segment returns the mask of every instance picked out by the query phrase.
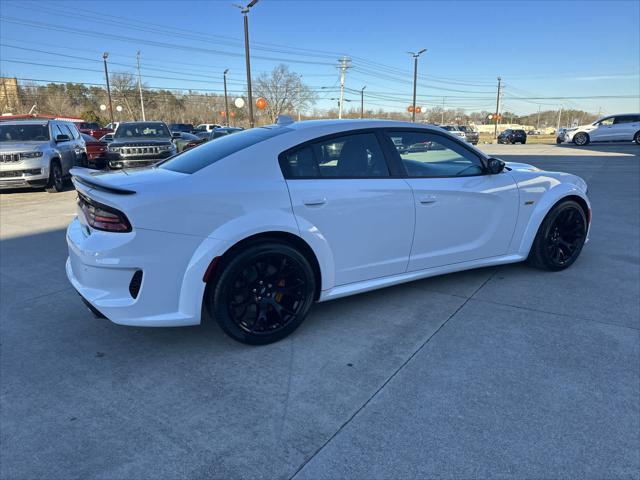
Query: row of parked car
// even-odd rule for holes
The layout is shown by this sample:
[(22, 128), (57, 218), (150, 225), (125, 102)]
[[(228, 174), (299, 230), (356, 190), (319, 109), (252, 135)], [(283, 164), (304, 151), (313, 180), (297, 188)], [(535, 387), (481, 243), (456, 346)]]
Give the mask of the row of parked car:
[(63, 190), (71, 168), (78, 166), (100, 169), (116, 169), (146, 166), (208, 141), (243, 130), (239, 128), (224, 127), (216, 124), (203, 124), (196, 127), (190, 126), (190, 131), (184, 131), (184, 124), (172, 124), (168, 126), (163, 122), (122, 122), (101, 128), (97, 123), (44, 119), (0, 121), (0, 188), (43, 187), (50, 192), (58, 192)]

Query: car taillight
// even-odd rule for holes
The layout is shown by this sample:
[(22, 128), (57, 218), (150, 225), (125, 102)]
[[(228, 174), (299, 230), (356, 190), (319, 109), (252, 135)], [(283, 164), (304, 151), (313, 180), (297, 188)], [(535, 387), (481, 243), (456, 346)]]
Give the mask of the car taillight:
[(78, 204), (90, 226), (95, 229), (104, 231), (124, 233), (132, 231), (132, 227), (125, 214), (116, 209), (97, 202), (81, 194), (78, 194)]

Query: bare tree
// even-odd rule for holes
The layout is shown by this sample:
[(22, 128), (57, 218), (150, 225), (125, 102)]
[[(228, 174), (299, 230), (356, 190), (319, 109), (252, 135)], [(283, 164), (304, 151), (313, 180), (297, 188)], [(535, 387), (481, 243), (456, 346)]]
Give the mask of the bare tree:
[(275, 122), (278, 115), (285, 113), (291, 114), (308, 109), (316, 100), (315, 94), (302, 81), (302, 76), (290, 71), (287, 65), (280, 64), (269, 74), (263, 74), (259, 76), (255, 82), (254, 89), (258, 97), (262, 97), (267, 101), (267, 105), (265, 109), (272, 122)]
[(110, 84), (113, 97), (113, 101), (119, 104), (122, 103), (128, 114), (128, 118), (133, 120), (137, 118), (141, 117), (141, 113), (138, 94), (136, 87), (137, 83), (133, 75), (129, 73), (115, 73), (110, 76)]

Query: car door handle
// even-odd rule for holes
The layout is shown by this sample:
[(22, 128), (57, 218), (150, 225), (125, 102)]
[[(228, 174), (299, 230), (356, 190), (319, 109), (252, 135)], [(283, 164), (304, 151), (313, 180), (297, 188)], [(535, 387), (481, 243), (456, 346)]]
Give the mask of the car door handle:
[(322, 197), (318, 197), (316, 198), (312, 198), (304, 199), (303, 202), (307, 206), (322, 205), (326, 203), (326, 198)]
[(431, 204), (436, 202), (437, 200), (436, 196), (432, 195), (423, 195), (419, 197), (419, 202), (422, 204)]

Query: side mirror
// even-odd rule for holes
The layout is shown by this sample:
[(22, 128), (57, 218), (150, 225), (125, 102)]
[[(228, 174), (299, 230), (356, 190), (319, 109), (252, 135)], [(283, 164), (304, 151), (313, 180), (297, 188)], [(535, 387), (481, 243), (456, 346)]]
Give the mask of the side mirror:
[(489, 158), (487, 162), (487, 167), (489, 174), (497, 174), (501, 173), (504, 169), (505, 168), (505, 164), (502, 160), (495, 158)]
[(70, 141), (70, 137), (68, 135), (62, 134), (60, 134), (55, 137), (55, 141), (56, 143), (61, 142)]

